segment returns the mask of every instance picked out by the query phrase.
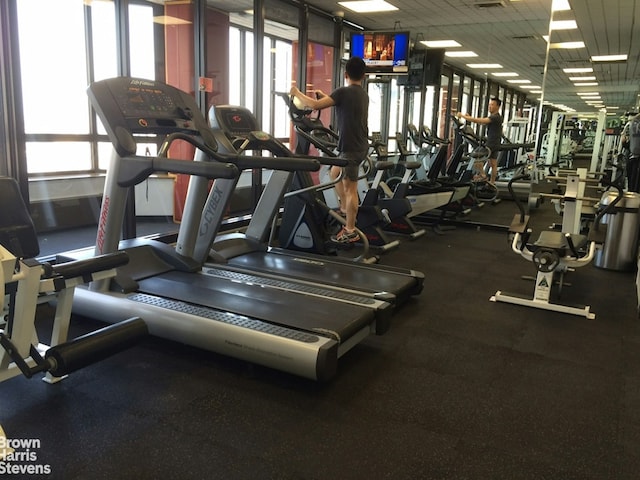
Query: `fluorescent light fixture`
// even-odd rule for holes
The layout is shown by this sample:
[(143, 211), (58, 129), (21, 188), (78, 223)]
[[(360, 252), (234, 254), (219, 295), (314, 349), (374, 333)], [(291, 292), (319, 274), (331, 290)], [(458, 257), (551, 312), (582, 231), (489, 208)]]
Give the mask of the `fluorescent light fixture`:
[(538, 85), (523, 85), (520, 87), (524, 89), (537, 90), (542, 88), (542, 87)]
[(577, 24), (575, 20), (563, 20), (561, 21), (551, 21), (551, 22), (550, 26), (551, 30), (564, 30), (577, 29)]
[(514, 84), (530, 84), (531, 82), (530, 80), (522, 79), (511, 79), (506, 81), (509, 83)]
[(583, 77), (569, 77), (569, 80), (574, 82), (579, 81), (595, 81), (597, 77), (593, 76), (585, 76)]
[(563, 71), (565, 73), (592, 73), (594, 68), (590, 67), (580, 67), (578, 68), (564, 68)]
[(574, 86), (578, 87), (591, 86), (597, 86), (598, 84), (598, 82), (576, 82), (575, 81)]
[(577, 95), (580, 96), (589, 96), (600, 95), (599, 92), (577, 92)]
[(592, 56), (590, 61), (595, 62), (609, 62), (626, 61), (628, 57), (626, 54), (622, 54), (618, 55), (612, 55)]
[(519, 76), (519, 74), (515, 72), (495, 72), (491, 75), (498, 77), (515, 77)]
[(496, 69), (503, 68), (503, 66), (499, 64), (483, 63), (479, 63), (481, 64), (467, 64), (467, 67), (477, 69), (484, 69), (482, 68), (491, 69)]
[(585, 48), (585, 45), (583, 41), (575, 41), (573, 42), (564, 42), (552, 43), (548, 46), (553, 49), (574, 49)]
[(471, 51), (446, 51), (444, 56), (450, 57), (465, 58), (472, 57), (476, 57), (478, 56), (475, 52)]
[(551, 7), (552, 12), (561, 11), (566, 11), (571, 10), (568, 0), (553, 0), (552, 3), (552, 9)]
[(419, 42), (430, 48), (452, 48), (461, 47), (461, 44), (454, 40), (424, 40)]
[(347, 25), (352, 27), (357, 30), (364, 31), (365, 29), (363, 26), (359, 25), (348, 20), (343, 19), (342, 22)]
[(339, 5), (352, 11), (359, 13), (368, 13), (381, 12), (394, 11), (399, 9), (384, 0), (358, 0), (356, 1), (350, 1), (338, 2)]

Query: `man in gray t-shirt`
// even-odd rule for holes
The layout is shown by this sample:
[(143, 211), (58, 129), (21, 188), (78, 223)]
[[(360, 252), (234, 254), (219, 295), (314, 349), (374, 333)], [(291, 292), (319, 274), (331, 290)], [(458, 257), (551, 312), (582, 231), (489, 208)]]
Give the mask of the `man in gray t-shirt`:
[(489, 102), (488, 107), (489, 116), (485, 117), (473, 117), (468, 114), (463, 114), (459, 112), (455, 115), (459, 118), (463, 118), (468, 121), (485, 125), (487, 126), (486, 137), (486, 145), (490, 150), (491, 154), (489, 160), (491, 171), (490, 183), (495, 184), (497, 173), (497, 155), (502, 139), (502, 129), (503, 119), (499, 112), (501, 104), (501, 100), (492, 97)]
[[(318, 90), (315, 98), (309, 97), (303, 93), (295, 86), (291, 88), (290, 94), (312, 109), (317, 110), (333, 106), (336, 110), (337, 131), (339, 135), (338, 148), (340, 156), (348, 160), (349, 164), (343, 168), (344, 172), (341, 182), (335, 186), (340, 202), (340, 209), (345, 215), (345, 226), (339, 233), (331, 238), (334, 242), (345, 243), (352, 243), (361, 239), (355, 227), (359, 203), (357, 183), (358, 179), (358, 167), (368, 154), (368, 112), (369, 100), (368, 95), (362, 84), (366, 73), (364, 61), (358, 57), (351, 57), (347, 62), (345, 68), (345, 75), (348, 85), (336, 88), (329, 96)], [(339, 173), (339, 167), (332, 167), (332, 178), (337, 178)]]

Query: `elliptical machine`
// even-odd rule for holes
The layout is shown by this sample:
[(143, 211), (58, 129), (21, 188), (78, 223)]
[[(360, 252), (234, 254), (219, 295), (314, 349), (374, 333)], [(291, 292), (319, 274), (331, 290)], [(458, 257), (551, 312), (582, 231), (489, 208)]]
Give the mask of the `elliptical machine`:
[[(329, 210), (333, 206), (327, 200), (328, 193), (341, 178), (314, 183), (310, 175), (296, 173), (292, 185), (292, 190), (308, 192), (314, 198), (307, 198), (296, 194), (297, 200), (285, 205), (280, 230), (279, 240), (284, 248), (300, 248), (295, 246), (296, 232), (303, 231), (315, 240), (309, 242), (309, 247), (313, 249), (319, 238), (326, 237), (326, 233), (320, 230), (333, 227), (323, 220), (326, 216), (326, 208), (319, 210), (312, 205), (328, 204)], [(296, 132), (296, 143), (294, 151), (298, 155), (308, 155), (312, 145), (324, 155), (317, 159), (323, 166), (320, 176), (323, 180), (327, 175), (329, 168), (334, 165), (344, 166), (344, 163), (337, 163), (336, 150), (338, 134), (323, 125), (318, 112), (299, 106), (292, 98), (285, 94), (281, 94), (287, 103), (290, 117)], [(378, 190), (367, 186), (358, 209), (356, 225), (362, 239), (357, 244), (366, 241), (370, 247), (382, 252), (396, 248), (399, 244), (398, 240), (391, 240), (383, 227), (390, 222), (388, 211), (384, 211), (378, 203)], [(369, 156), (360, 179), (365, 179), (373, 167)], [(392, 167), (394, 162), (383, 161), (376, 164), (377, 168), (384, 169)], [(318, 228), (314, 229), (308, 226), (313, 221)], [(327, 192), (323, 200), (317, 195)]]
[[(482, 206), (486, 202), (490, 203), (496, 201), (498, 197), (498, 189), (495, 185), (488, 181), (485, 167), (492, 154), (491, 150), (486, 145), (486, 139), (477, 135), (467, 123), (460, 120), (454, 115), (450, 115), (451, 120), (453, 121), (456, 128), (456, 134), (461, 142), (462, 148), (471, 149), (466, 158), (462, 157), (458, 165), (458, 173), (459, 179), (470, 183), (470, 187), (469, 194), (476, 206)], [(482, 164), (482, 168), (477, 166)]]

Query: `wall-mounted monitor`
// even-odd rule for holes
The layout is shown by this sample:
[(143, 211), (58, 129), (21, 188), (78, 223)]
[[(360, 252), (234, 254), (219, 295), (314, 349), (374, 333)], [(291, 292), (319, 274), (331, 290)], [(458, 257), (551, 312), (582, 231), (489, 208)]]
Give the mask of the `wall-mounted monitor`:
[(409, 69), (408, 62), (410, 50), (410, 32), (406, 31), (364, 31), (362, 32), (352, 32), (350, 38), (350, 55), (360, 57), (364, 60), (367, 67), (367, 74), (398, 75), (406, 75)]

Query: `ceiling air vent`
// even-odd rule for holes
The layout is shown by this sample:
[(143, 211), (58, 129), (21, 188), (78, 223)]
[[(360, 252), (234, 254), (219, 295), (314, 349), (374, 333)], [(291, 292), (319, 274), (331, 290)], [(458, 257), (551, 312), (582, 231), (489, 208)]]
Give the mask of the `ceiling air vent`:
[(474, 4), (475, 7), (480, 8), (504, 7), (504, 1), (502, 0), (490, 0), (486, 1), (481, 1)]
[(533, 40), (537, 38), (535, 35), (520, 35), (511, 37), (513, 40)]

